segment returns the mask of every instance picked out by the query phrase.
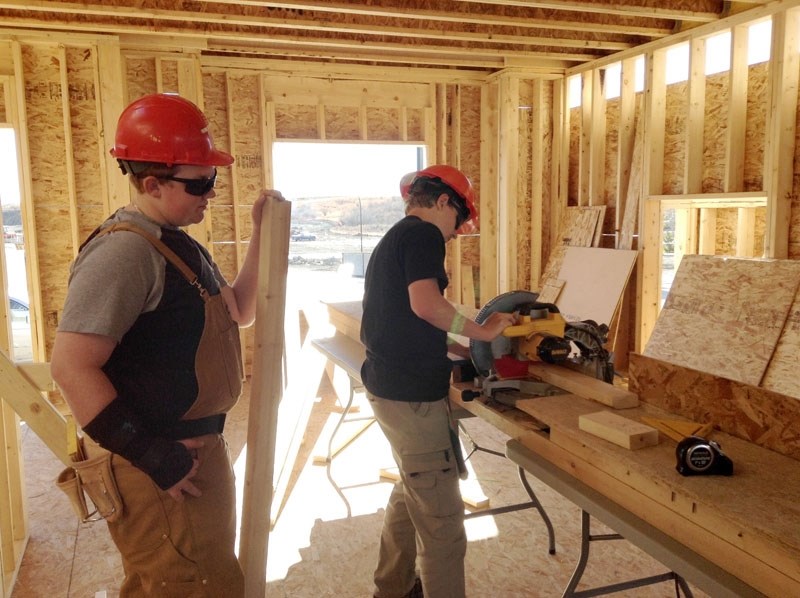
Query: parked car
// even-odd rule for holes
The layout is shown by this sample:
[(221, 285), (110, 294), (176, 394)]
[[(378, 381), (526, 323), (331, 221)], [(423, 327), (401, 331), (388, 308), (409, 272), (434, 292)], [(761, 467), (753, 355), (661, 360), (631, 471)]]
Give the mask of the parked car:
[(25, 302), (19, 299), (13, 297), (9, 297), (9, 302), (11, 318), (11, 322), (29, 322), (29, 305)]

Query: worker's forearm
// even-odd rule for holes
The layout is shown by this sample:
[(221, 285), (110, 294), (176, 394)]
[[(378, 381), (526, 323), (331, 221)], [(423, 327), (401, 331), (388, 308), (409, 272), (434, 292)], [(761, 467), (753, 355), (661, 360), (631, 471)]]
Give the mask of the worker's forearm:
[(448, 301), (441, 294), (438, 299), (420, 316), (430, 324), (440, 329), (452, 334), (464, 336), (476, 340), (491, 340), (485, 329), (479, 324), (462, 314)]
[(254, 223), (252, 234), (242, 267), (231, 285), (237, 307), (236, 312), (231, 314), (234, 320), (241, 326), (247, 326), (253, 323), (255, 316), (257, 298), (258, 270), (260, 246), (260, 223)]

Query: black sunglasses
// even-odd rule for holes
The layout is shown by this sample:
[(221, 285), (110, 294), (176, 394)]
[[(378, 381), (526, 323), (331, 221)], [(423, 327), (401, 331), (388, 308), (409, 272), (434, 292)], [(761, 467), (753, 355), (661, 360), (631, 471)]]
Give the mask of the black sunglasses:
[(458, 229), (471, 217), (471, 213), (468, 207), (461, 201), (454, 199), (451, 197), (449, 202), (455, 209), (457, 213), (456, 222), (455, 228)]
[(189, 194), (195, 196), (203, 196), (211, 191), (215, 185), (217, 174), (216, 168), (214, 174), (209, 178), (202, 178), (192, 179), (169, 176), (161, 176), (157, 178), (184, 183), (185, 191)]

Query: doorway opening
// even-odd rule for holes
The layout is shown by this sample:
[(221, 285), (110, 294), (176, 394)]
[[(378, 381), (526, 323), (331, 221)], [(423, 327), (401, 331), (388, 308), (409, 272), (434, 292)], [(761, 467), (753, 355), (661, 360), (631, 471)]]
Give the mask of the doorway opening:
[(11, 335), (10, 357), (15, 361), (28, 361), (33, 360), (31, 326), (31, 313), (29, 303), (25, 254), (25, 243), (21, 207), (21, 196), (19, 176), (19, 168), (15, 132), (11, 125), (0, 124), (0, 155), (4, 156), (4, 160), (0, 161), (0, 207), (2, 211), (3, 235), (4, 244), (2, 270), (5, 278), (8, 300), (8, 319)]

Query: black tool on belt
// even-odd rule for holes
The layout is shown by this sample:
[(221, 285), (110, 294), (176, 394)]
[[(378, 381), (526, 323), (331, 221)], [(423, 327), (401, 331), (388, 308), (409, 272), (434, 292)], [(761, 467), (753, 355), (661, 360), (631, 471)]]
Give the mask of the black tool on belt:
[(170, 440), (181, 440), (209, 434), (213, 434), (222, 433), (224, 426), (226, 414), (218, 414), (203, 418), (190, 420), (180, 420), (174, 424), (160, 436)]

